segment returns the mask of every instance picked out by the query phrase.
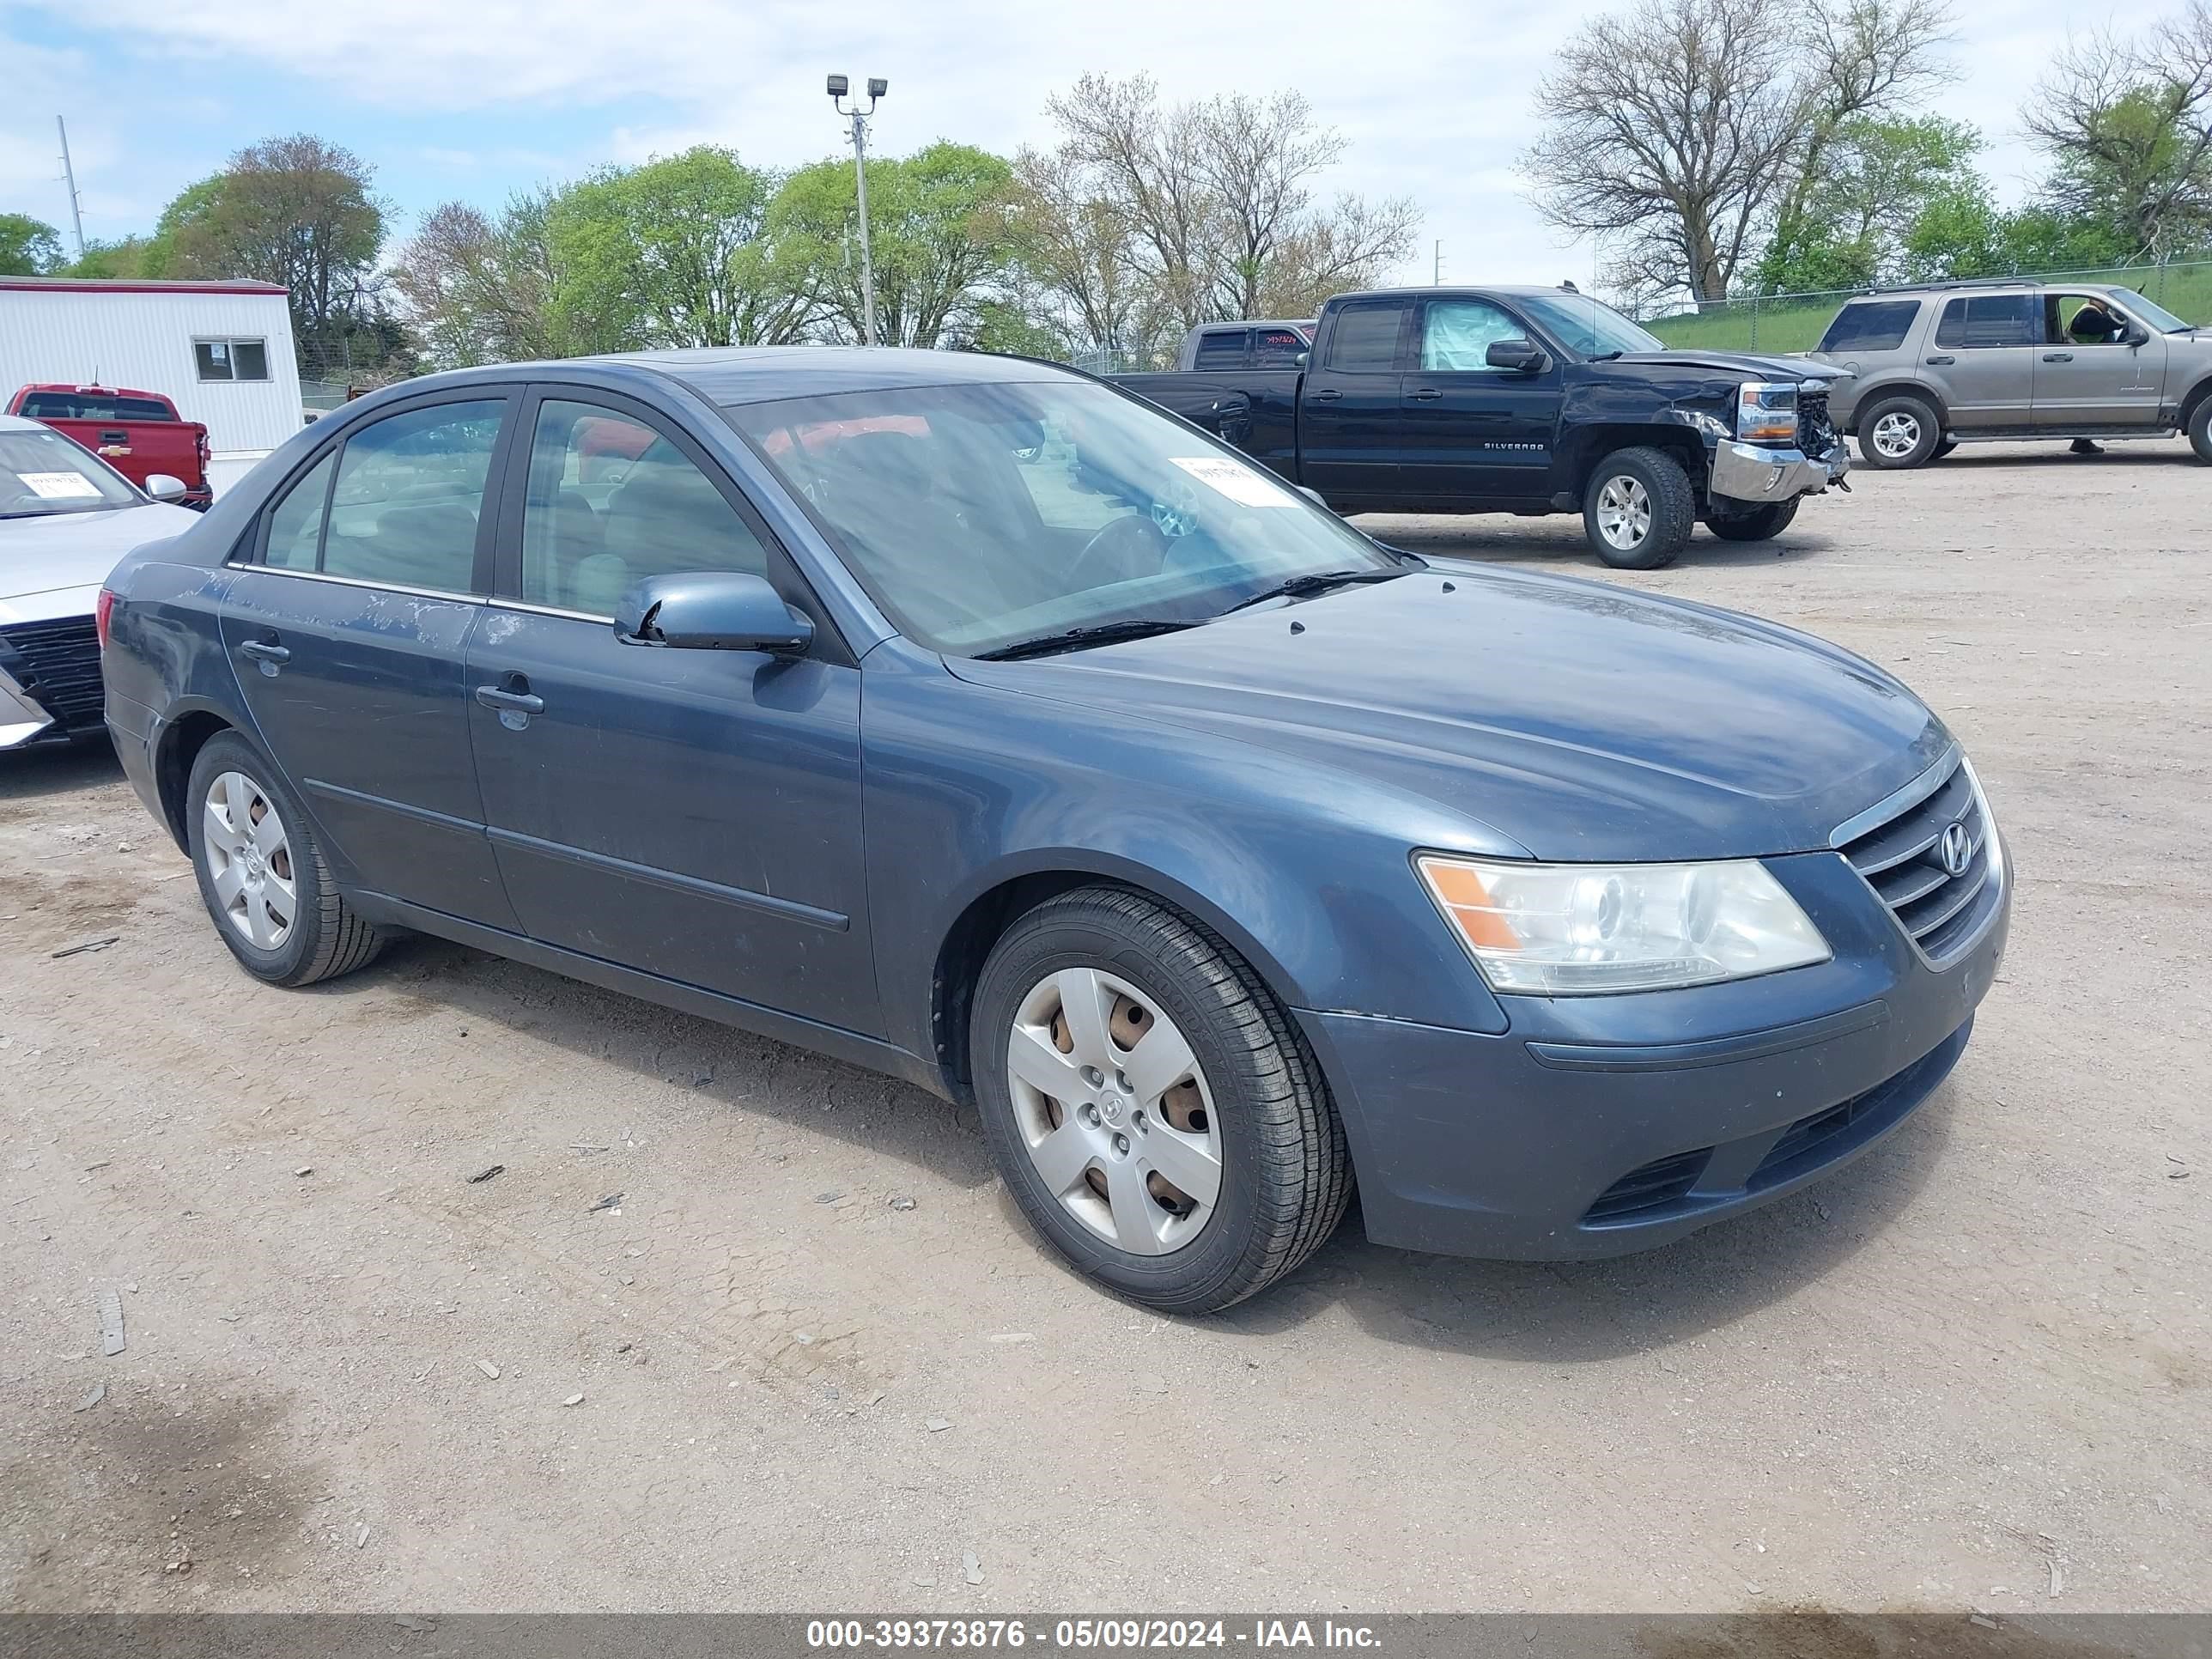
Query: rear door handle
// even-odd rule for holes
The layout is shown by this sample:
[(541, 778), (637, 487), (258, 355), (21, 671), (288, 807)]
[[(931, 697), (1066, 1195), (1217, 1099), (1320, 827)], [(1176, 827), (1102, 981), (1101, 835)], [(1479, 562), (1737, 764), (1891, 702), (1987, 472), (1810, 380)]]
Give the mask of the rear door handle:
[(2047, 362), (2062, 362), (2073, 361), (2073, 354), (2069, 352), (2051, 352), (2044, 354), (2042, 361)]
[(1421, 388), (1407, 394), (1408, 401), (1432, 401), (1438, 400), (1444, 395), (1438, 388)]
[(482, 705), (493, 710), (532, 714), (542, 713), (544, 708), (544, 699), (524, 690), (513, 690), (492, 684), (476, 687), (475, 698)]
[(288, 648), (273, 641), (248, 639), (237, 647), (240, 654), (251, 660), (267, 665), (280, 665), (289, 661), (291, 653)]
[(1929, 365), (1941, 367), (1954, 365), (1956, 360), (1953, 356), (1931, 356), (1925, 360)]
[(1316, 402), (1333, 402), (1340, 400), (1343, 395), (1340, 390), (1327, 389), (1315, 392), (1312, 397)]

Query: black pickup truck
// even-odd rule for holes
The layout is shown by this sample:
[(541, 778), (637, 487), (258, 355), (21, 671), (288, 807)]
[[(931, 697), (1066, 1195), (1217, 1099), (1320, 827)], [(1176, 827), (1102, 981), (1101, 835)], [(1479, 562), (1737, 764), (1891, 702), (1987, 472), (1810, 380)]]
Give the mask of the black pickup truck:
[(1849, 459), (1826, 413), (1831, 369), (1809, 361), (1669, 349), (1611, 307), (1569, 289), (1500, 288), (1413, 289), (1339, 295), (1324, 306), (1304, 367), (1187, 371), (1114, 377), (1115, 383), (1221, 436), (1340, 512), (1583, 514), (1589, 544), (1609, 566), (1650, 569), (1674, 559), (1699, 521), (1728, 540), (1762, 541), (1790, 525), (1802, 498), (1842, 481)]

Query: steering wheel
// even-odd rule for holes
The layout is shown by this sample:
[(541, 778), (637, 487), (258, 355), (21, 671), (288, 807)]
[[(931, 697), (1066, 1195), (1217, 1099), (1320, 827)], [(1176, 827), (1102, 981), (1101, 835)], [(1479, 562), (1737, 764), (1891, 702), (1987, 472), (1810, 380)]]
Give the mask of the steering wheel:
[(1088, 541), (1070, 566), (1066, 578), (1072, 590), (1078, 592), (1159, 572), (1167, 554), (1167, 537), (1152, 518), (1133, 514), (1118, 516), (1102, 527)]

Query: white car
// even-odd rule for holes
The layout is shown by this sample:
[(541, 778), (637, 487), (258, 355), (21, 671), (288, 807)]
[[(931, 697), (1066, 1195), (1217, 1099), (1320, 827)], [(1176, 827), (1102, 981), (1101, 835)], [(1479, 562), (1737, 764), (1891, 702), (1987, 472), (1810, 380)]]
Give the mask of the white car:
[(76, 442), (38, 422), (0, 414), (0, 750), (99, 734), (103, 731), (103, 690), (94, 611), (100, 587), (121, 556), (139, 545), (179, 533), (199, 521), (198, 514), (163, 501), (185, 492), (184, 482), (159, 474), (149, 479), (150, 496)]

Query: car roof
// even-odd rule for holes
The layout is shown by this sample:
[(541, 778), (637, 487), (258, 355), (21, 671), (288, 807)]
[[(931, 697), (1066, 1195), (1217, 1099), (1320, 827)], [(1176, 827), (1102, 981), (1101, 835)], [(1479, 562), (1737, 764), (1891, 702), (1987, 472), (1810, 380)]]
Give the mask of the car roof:
[(1085, 383), (1088, 377), (1042, 361), (985, 353), (850, 346), (789, 345), (655, 350), (493, 366), (458, 371), (402, 383), (408, 389), (539, 378), (559, 379), (584, 367), (611, 374), (615, 379), (650, 376), (678, 380), (716, 405), (726, 407), (835, 393), (954, 385), (1056, 381)]
[(1366, 290), (1333, 296), (1332, 302), (1360, 299), (1419, 297), (1444, 298), (1471, 296), (1499, 296), (1510, 298), (1566, 297), (1580, 300), (1594, 300), (1599, 297), (1589, 291), (1564, 289), (1556, 285), (1528, 284), (1486, 284), (1403, 287)]
[(6, 414), (0, 414), (0, 431), (6, 431), (33, 429), (40, 431), (50, 432), (54, 429), (43, 422), (27, 417)]

